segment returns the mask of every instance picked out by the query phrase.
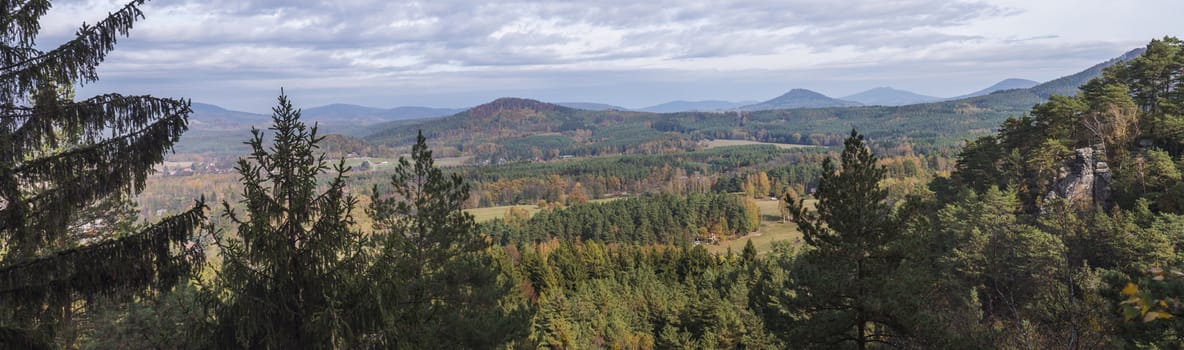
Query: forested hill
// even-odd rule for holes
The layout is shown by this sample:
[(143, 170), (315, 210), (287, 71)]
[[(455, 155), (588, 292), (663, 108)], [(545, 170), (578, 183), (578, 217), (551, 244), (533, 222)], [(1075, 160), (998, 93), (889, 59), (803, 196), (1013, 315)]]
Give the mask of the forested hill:
[(1143, 54), (1147, 50), (1144, 48), (1137, 48), (1115, 58), (1093, 66), (1081, 72), (1042, 83), (1029, 89), (1034, 93), (1039, 96), (1046, 99), (1053, 95), (1072, 96), (1078, 92), (1079, 87), (1083, 85), (1090, 80), (1101, 76), (1104, 69), (1120, 62), (1125, 62), (1133, 59)]
[(941, 100), (955, 100), (986, 95), (999, 91), (1017, 89), (1026, 89), (1040, 84), (1039, 82), (1023, 79), (1013, 78), (1009, 78), (992, 85), (986, 88), (967, 94)]
[(947, 101), (900, 106), (870, 106), (778, 109), (741, 112), (704, 112), (654, 113), (612, 110), (597, 111), (576, 109), (527, 99), (502, 98), (441, 119), (383, 124), (369, 128), (376, 131), (363, 138), (369, 142), (394, 147), (409, 145), (416, 130), (422, 129), (437, 146), (476, 156), (483, 160), (548, 159), (565, 155), (584, 156), (637, 153), (648, 154), (695, 148), (699, 141), (710, 139), (741, 139), (757, 141), (817, 145), (838, 145), (846, 131), (856, 127), (878, 142), (894, 142), (905, 140), (920, 147), (939, 145), (946, 146), (989, 133), (1008, 117), (1025, 114), (1035, 104), (1045, 101), (1050, 93), (1068, 94), (1067, 88), (1075, 89), (1089, 79), (1100, 75), (1102, 68), (1135, 57), (1139, 49), (1075, 74), (1026, 89), (1003, 90), (986, 95)]
[[(523, 98), (502, 98), (447, 117), (410, 123), (394, 123), (375, 128), (376, 132), (365, 137), (368, 141), (391, 145), (403, 145), (414, 141), (415, 129), (423, 130), (435, 142), (462, 148), (475, 148), (490, 143), (510, 139), (534, 138), (530, 141), (541, 142), (549, 139), (555, 143), (548, 146), (563, 148), (569, 144), (590, 141), (575, 134), (588, 134), (589, 130), (610, 131), (617, 125), (632, 125), (632, 120), (643, 121), (649, 113), (610, 110), (598, 111), (572, 108)], [(638, 138), (629, 139), (651, 139), (657, 132)], [(606, 142), (610, 137), (601, 137), (597, 142)], [(612, 137), (630, 137), (619, 133)]]

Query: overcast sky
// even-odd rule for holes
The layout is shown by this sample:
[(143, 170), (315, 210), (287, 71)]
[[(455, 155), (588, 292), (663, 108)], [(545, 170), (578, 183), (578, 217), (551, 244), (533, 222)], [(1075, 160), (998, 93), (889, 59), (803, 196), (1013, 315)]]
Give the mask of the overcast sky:
[[(599, 102), (634, 108), (675, 100), (766, 100), (793, 88), (806, 88), (837, 97), (879, 86), (891, 86), (933, 96), (955, 96), (983, 88), (1008, 77), (1044, 81), (1071, 74), (1166, 35), (1182, 36), (1179, 15), (1184, 12), (1184, 1), (1174, 0), (1000, 0), (978, 1), (922, 0), (772, 0), (697, 1), (689, 0), (522, 1), (262, 0), (157, 0), (142, 7), (146, 16), (100, 68), (101, 81), (83, 87), (80, 96), (114, 92), (180, 97), (252, 112), (267, 112), (282, 86), (299, 106), (312, 107), (335, 102), (381, 107), (409, 106), (466, 107), (508, 95), (554, 102)], [(126, 1), (58, 1), (45, 20), (39, 44), (48, 47), (69, 38), (83, 21), (94, 23)]]

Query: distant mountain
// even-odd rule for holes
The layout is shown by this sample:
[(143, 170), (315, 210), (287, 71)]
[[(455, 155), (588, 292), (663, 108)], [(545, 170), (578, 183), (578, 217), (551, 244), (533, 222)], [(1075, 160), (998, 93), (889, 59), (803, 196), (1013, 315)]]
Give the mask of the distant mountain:
[(895, 106), (905, 105), (929, 102), (941, 100), (941, 98), (937, 97), (923, 95), (903, 90), (896, 89), (889, 87), (877, 87), (872, 89), (840, 98), (843, 100), (854, 101), (866, 105)]
[(412, 106), (403, 106), (390, 109), (387, 110), (388, 114), (386, 114), (396, 120), (429, 118), (440, 117), (450, 115), (464, 111), (466, 108), (441, 108)]
[[(574, 116), (604, 116), (624, 114), (636, 114), (641, 112), (609, 110), (596, 111), (580, 109), (529, 99), (507, 97), (497, 99), (439, 119), (416, 121), (394, 121), (372, 126), (365, 139), (370, 142), (376, 142), (400, 145), (414, 142), (415, 130), (421, 130), (430, 138), (444, 134), (451, 138), (468, 140), (467, 142), (483, 141), (516, 136), (526, 136), (541, 133), (588, 128), (581, 118)], [(615, 121), (614, 117), (603, 120), (608, 123)]]
[(677, 100), (639, 109), (641, 111), (656, 113), (670, 113), (700, 111), (713, 111), (732, 110), (740, 107), (757, 103), (757, 101), (749, 101), (735, 102), (718, 100), (688, 101)]
[(628, 108), (612, 105), (600, 103), (584, 102), (560, 102), (556, 105), (566, 106), (564, 107), (595, 111), (617, 110), (622, 111), (629, 110)]
[[(430, 118), (451, 115), (463, 111), (463, 109), (420, 107), (409, 106), (385, 109), (346, 104), (332, 104), (324, 106), (302, 109), (302, 119), (310, 123), (315, 122), (330, 128), (323, 130), (341, 132), (343, 127), (363, 126), (392, 121)], [(245, 130), (252, 126), (265, 128), (272, 122), (269, 115), (231, 110), (211, 104), (192, 103), (193, 113), (190, 117), (190, 127), (195, 130), (216, 131), (226, 131)]]
[[(502, 98), (447, 117), (428, 120), (397, 121), (364, 127), (370, 131), (363, 138), (367, 143), (401, 147), (412, 143), (417, 131), (421, 130), (435, 144), (453, 148), (474, 156), (476, 160), (493, 164), (508, 161), (535, 159), (552, 159), (563, 155), (588, 156), (648, 151), (657, 145), (671, 149), (696, 147), (696, 140), (723, 136), (768, 142), (826, 145), (838, 145), (846, 133), (855, 128), (880, 140), (905, 139), (919, 145), (948, 144), (987, 134), (1007, 118), (1029, 112), (1034, 105), (1048, 100), (1039, 94), (1037, 88), (1016, 88), (1032, 84), (1021, 79), (1002, 82), (983, 92), (997, 90), (985, 95), (949, 100), (894, 106), (862, 106), (855, 102), (831, 98), (810, 90), (796, 89), (769, 101), (743, 106), (743, 119), (738, 119), (736, 114), (707, 112), (658, 113), (635, 111), (576, 109), (528, 99)], [(1100, 67), (1091, 69), (1056, 81), (1077, 84)]]
[(225, 131), (234, 130), (242, 130), (247, 129), (251, 126), (264, 127), (272, 122), (270, 117), (266, 115), (239, 111), (229, 110), (215, 105), (195, 102), (190, 105), (193, 111), (189, 118), (190, 127), (195, 130)]
[(329, 105), (302, 109), (302, 117), (309, 122), (317, 122), (325, 124), (336, 124), (365, 125), (397, 120), (437, 117), (458, 113), (460, 109), (420, 107), (400, 107), (389, 109), (385, 109), (347, 104), (331, 104)]
[(1097, 77), (1101, 76), (1103, 69), (1118, 63), (1128, 61), (1137, 57), (1145, 51), (1145, 48), (1138, 48), (1127, 52), (1120, 56), (1099, 64), (1093, 66), (1081, 72), (1042, 83), (1031, 88), (1032, 92), (1044, 98), (1049, 98), (1052, 94), (1069, 96), (1076, 95), (1078, 88), (1090, 80)]
[(773, 99), (764, 102), (740, 107), (740, 109), (749, 111), (783, 109), (810, 108), (847, 107), (860, 106), (861, 104), (857, 102), (835, 99), (813, 91), (805, 89), (793, 89), (788, 92)]
[(466, 117), (471, 120), (476, 120), (481, 121), (494, 119), (499, 120), (510, 120), (525, 119), (536, 114), (550, 114), (554, 113), (569, 114), (574, 112), (575, 108), (529, 99), (508, 97), (503, 97), (490, 102), (473, 107), (466, 111), (456, 114), (451, 117)]
[(1027, 89), (1039, 84), (1039, 82), (1025, 79), (1014, 78), (1010, 78), (1001, 81), (984, 89), (967, 94), (949, 98), (946, 100), (954, 100), (967, 98), (987, 95), (998, 91), (1016, 89)]
[[(999, 90), (985, 95), (936, 102), (891, 106), (862, 106), (857, 102), (831, 98), (809, 90), (795, 89), (769, 101), (744, 105), (743, 120), (738, 120), (735, 114), (714, 113), (710, 110), (736, 108), (723, 101), (678, 101), (646, 108), (649, 112), (621, 110), (586, 110), (521, 98), (503, 98), (435, 119), (406, 119), (366, 125), (360, 124), (326, 127), (326, 134), (336, 132), (362, 139), (368, 143), (395, 146), (410, 145), (420, 129), (435, 145), (444, 145), (487, 161), (555, 158), (561, 155), (587, 156), (643, 151), (637, 147), (696, 147), (696, 140), (724, 136), (769, 142), (836, 145), (851, 128), (886, 138), (905, 137), (918, 144), (956, 141), (988, 133), (1007, 118), (1030, 111), (1033, 105), (1045, 101), (1052, 91), (1074, 91), (1089, 79), (1098, 76), (1104, 67), (1129, 59), (1143, 51), (1136, 50), (1078, 73), (1025, 89), (1032, 82), (1020, 80), (1005, 81), (981, 92)], [(226, 110), (212, 105), (195, 104), (191, 130), (182, 140), (178, 151), (241, 154), (241, 143), (247, 135), (240, 130), (229, 132), (227, 126), (265, 126), (271, 121), (264, 115)], [(305, 117), (348, 120), (387, 117), (392, 110), (346, 105), (333, 105), (305, 110)], [(681, 113), (651, 113), (685, 109), (701, 110)], [(448, 111), (441, 109), (427, 109), (425, 116)], [(894, 92), (886, 89), (870, 92)]]
[(316, 122), (322, 124), (371, 124), (385, 121), (385, 114), (386, 110), (382, 109), (349, 104), (331, 104), (329, 105), (307, 108), (302, 108), (302, 120), (308, 123)]

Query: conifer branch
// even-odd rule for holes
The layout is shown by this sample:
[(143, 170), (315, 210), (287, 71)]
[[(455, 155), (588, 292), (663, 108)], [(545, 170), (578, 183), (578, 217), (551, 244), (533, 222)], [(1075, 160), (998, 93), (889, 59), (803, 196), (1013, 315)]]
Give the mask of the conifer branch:
[(3, 12), (0, 16), (0, 40), (8, 43), (13, 42), (20, 47), (28, 47), (34, 45), (34, 40), (40, 29), (40, 18), (48, 11), (51, 6), (50, 2), (45, 0), (32, 0), (21, 2), (14, 2), (4, 1)]
[(145, 17), (138, 7), (147, 0), (133, 0), (119, 10), (92, 26), (85, 24), (78, 30), (75, 38), (48, 52), (34, 56), (7, 62), (0, 70), (0, 103), (14, 103), (16, 98), (21, 98), (40, 84), (47, 81), (88, 83), (98, 80), (96, 68), (113, 48), (119, 36), (127, 36), (134, 22)]
[[(136, 192), (142, 189), (148, 173), (153, 165), (159, 163), (184, 130), (184, 119), (179, 116), (171, 116), (137, 133), (113, 139), (97, 144), (24, 163), (12, 171), (29, 183), (52, 181), (71, 185), (48, 190), (34, 196), (28, 202), (36, 209), (42, 211), (56, 211), (66, 208), (66, 204), (84, 205), (96, 199), (121, 190)], [(87, 186), (76, 186), (76, 184), (87, 184)]]
[(78, 130), (84, 134), (76, 137), (91, 140), (98, 139), (104, 134), (122, 135), (141, 129), (163, 116), (178, 115), (187, 115), (192, 112), (189, 101), (153, 97), (148, 95), (136, 96), (125, 96), (117, 94), (106, 94), (48, 109), (9, 105), (0, 106), (0, 129), (11, 131), (14, 145), (22, 149), (57, 148), (59, 143), (52, 131), (56, 128), (68, 130)]
[(205, 204), (200, 200), (188, 211), (165, 219), (137, 233), (122, 237), (55, 252), (49, 255), (21, 261), (0, 267), (0, 295), (36, 300), (50, 293), (78, 292), (90, 295), (146, 287), (165, 288), (201, 265), (204, 255), (193, 251), (177, 256), (173, 255), (173, 250), (187, 250), (183, 243), (189, 241), (205, 219)]

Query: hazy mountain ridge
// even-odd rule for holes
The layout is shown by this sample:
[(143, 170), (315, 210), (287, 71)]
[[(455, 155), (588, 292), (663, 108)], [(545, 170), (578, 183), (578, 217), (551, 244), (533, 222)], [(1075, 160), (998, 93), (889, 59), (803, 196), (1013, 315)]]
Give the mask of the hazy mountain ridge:
[(597, 111), (614, 110), (631, 110), (627, 108), (609, 104), (590, 102), (559, 102), (554, 104), (566, 107), (578, 109)]
[(259, 127), (264, 127), (270, 124), (271, 120), (269, 116), (261, 114), (231, 110), (218, 106), (210, 104), (194, 102), (190, 105), (194, 112), (190, 115), (189, 122), (191, 128), (197, 130), (239, 130), (246, 129), (253, 125)]
[(758, 101), (744, 101), (736, 102), (720, 100), (706, 100), (696, 101), (676, 100), (656, 105), (645, 107), (637, 110), (654, 113), (671, 113), (684, 112), (707, 111), (720, 111), (733, 110), (748, 105), (759, 103)]
[(463, 110), (452, 108), (438, 108), (414, 106), (404, 106), (386, 109), (347, 104), (332, 104), (323, 106), (309, 108), (302, 110), (302, 116), (308, 120), (328, 124), (373, 124), (396, 120), (425, 118), (445, 116), (454, 114)]
[(918, 94), (910, 91), (902, 90), (889, 87), (877, 87), (862, 92), (846, 96), (839, 98), (842, 100), (852, 101), (867, 105), (894, 106), (931, 102), (941, 100), (941, 98), (937, 97)]
[(998, 91), (1018, 89), (1029, 89), (1041, 83), (1027, 79), (1013, 78), (1009, 78), (998, 82), (986, 88), (966, 94), (944, 99), (942, 100), (955, 100), (968, 98), (987, 95)]
[[(441, 108), (410, 106), (404, 106), (387, 109), (348, 104), (332, 104), (302, 109), (302, 119), (328, 126), (345, 127), (369, 125), (393, 121), (430, 118), (452, 115), (465, 110), (454, 108)], [(227, 109), (213, 104), (194, 102), (190, 119), (191, 127), (196, 130), (243, 130), (253, 126), (263, 128), (271, 123), (270, 115), (261, 114)]]

